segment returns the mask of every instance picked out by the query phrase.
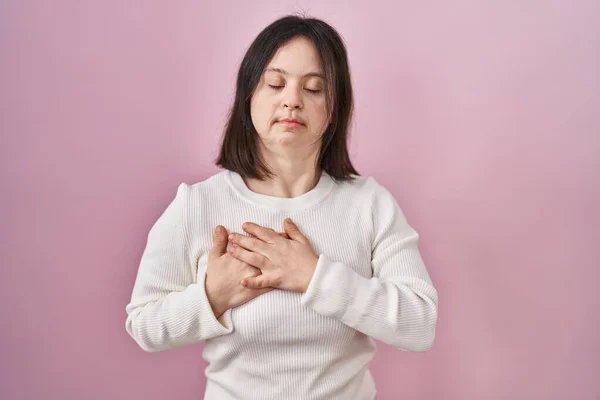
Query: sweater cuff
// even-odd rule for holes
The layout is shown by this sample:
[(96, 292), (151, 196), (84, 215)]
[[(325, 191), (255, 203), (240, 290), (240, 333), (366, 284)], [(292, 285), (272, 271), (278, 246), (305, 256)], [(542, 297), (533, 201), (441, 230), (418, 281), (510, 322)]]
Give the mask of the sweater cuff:
[(331, 261), (326, 255), (320, 254), (317, 265), (312, 278), (306, 291), (301, 298), (301, 304), (324, 316), (342, 319), (351, 305), (357, 288), (359, 275), (354, 271), (342, 263)]
[(231, 309), (225, 312), (217, 319), (213, 311), (205, 290), (205, 282), (202, 281), (197, 284), (201, 291), (199, 300), (200, 306), (200, 321), (201, 319), (200, 327), (205, 331), (202, 336), (207, 339), (209, 339), (228, 334), (233, 333), (233, 326), (231, 316)]

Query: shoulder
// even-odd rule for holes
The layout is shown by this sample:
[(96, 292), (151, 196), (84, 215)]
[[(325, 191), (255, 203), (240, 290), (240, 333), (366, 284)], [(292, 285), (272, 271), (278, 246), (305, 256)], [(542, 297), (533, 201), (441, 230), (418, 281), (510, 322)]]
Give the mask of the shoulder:
[(202, 207), (206, 200), (218, 196), (227, 185), (226, 177), (227, 171), (225, 170), (209, 176), (203, 180), (192, 182), (180, 182), (177, 187), (169, 208), (178, 209), (180, 213), (185, 214), (191, 209), (197, 210)]
[(185, 185), (190, 192), (203, 192), (223, 188), (227, 183), (228, 175), (229, 171), (223, 170), (213, 174), (202, 180), (196, 182), (190, 183), (182, 183), (182, 185)]
[(394, 197), (387, 187), (382, 184), (373, 176), (357, 176), (353, 179), (355, 180), (339, 182), (336, 183), (336, 191), (355, 196), (363, 201), (372, 202), (395, 200)]
[(201, 180), (193, 182), (180, 182), (177, 188), (177, 196), (186, 198), (188, 201), (193, 198), (200, 197), (208, 193), (221, 190), (225, 187), (227, 187), (228, 171), (226, 170), (222, 170)]
[(344, 202), (348, 204), (357, 204), (362, 210), (366, 212), (376, 225), (381, 223), (385, 224), (385, 221), (392, 221), (397, 219), (402, 221), (406, 221), (406, 216), (396, 197), (393, 193), (393, 190), (382, 183), (374, 176), (361, 176), (354, 180), (338, 184), (339, 189), (349, 191), (349, 196), (344, 196)]

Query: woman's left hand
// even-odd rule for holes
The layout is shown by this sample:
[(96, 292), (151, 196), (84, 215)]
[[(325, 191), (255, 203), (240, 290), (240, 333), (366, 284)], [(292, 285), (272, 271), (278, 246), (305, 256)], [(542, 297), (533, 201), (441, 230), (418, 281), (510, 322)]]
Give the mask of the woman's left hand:
[(229, 235), (229, 240), (232, 244), (229, 251), (235, 257), (261, 270), (262, 274), (255, 277), (249, 277), (242, 280), (241, 285), (250, 288), (260, 288), (271, 287), (298, 292), (305, 292), (311, 280), (317, 265), (318, 257), (307, 239), (290, 219), (285, 219), (284, 224), (284, 230), (289, 239), (282, 236), (272, 229), (266, 228), (253, 223), (247, 222), (243, 224), (243, 230), (254, 237), (249, 237), (234, 233)]

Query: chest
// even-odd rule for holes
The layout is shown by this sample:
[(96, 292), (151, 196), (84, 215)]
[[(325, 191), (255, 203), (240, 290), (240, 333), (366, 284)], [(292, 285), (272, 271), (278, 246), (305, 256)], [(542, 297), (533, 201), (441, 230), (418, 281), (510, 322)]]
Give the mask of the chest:
[(294, 221), (304, 236), (306, 236), (317, 255), (325, 254), (334, 261), (342, 262), (364, 277), (372, 277), (372, 271), (370, 262), (372, 247), (371, 226), (372, 222), (368, 214), (355, 207), (343, 208), (322, 208), (316, 207), (300, 212), (292, 213), (274, 212), (264, 209), (249, 209), (243, 204), (232, 204), (220, 212), (208, 214), (198, 213), (197, 221), (193, 221), (189, 234), (191, 247), (190, 258), (191, 263), (196, 269), (195, 273), (200, 274), (205, 270), (209, 251), (212, 245), (212, 232), (217, 225), (222, 225), (231, 233), (237, 233), (246, 234), (242, 229), (243, 222), (251, 222), (280, 232), (284, 232), (283, 221), (289, 217)]
[[(241, 227), (244, 222), (252, 222), (279, 232), (283, 232), (283, 220), (288, 217), (292, 218), (302, 233), (306, 236), (317, 255), (326, 254), (330, 259), (341, 262), (361, 275), (368, 278), (372, 277), (371, 260), (371, 243), (369, 221), (358, 211), (335, 211), (316, 208), (299, 213), (292, 214), (268, 212), (264, 210), (250, 210), (234, 207), (196, 222), (195, 228), (191, 233), (192, 253), (192, 264), (197, 268), (194, 272), (198, 282), (203, 280), (208, 258), (208, 252), (212, 244), (212, 232), (217, 225), (222, 225), (230, 232), (244, 233)], [(326, 331), (339, 338), (350, 337), (353, 333), (348, 327), (341, 323), (327, 319), (300, 304), (302, 294), (279, 290), (275, 290), (256, 298), (232, 311), (232, 319), (235, 329), (234, 335), (242, 342), (251, 341), (264, 341), (271, 344), (278, 342), (282, 345), (295, 343), (300, 340), (305, 344), (323, 342), (323, 332)]]

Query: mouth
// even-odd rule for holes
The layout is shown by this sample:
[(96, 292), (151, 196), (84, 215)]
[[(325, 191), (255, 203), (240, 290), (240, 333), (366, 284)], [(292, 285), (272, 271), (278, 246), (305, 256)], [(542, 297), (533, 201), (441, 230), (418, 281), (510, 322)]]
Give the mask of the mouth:
[(303, 125), (302, 123), (295, 119), (285, 118), (287, 119), (282, 119), (277, 122), (277, 123), (287, 127), (299, 127)]

